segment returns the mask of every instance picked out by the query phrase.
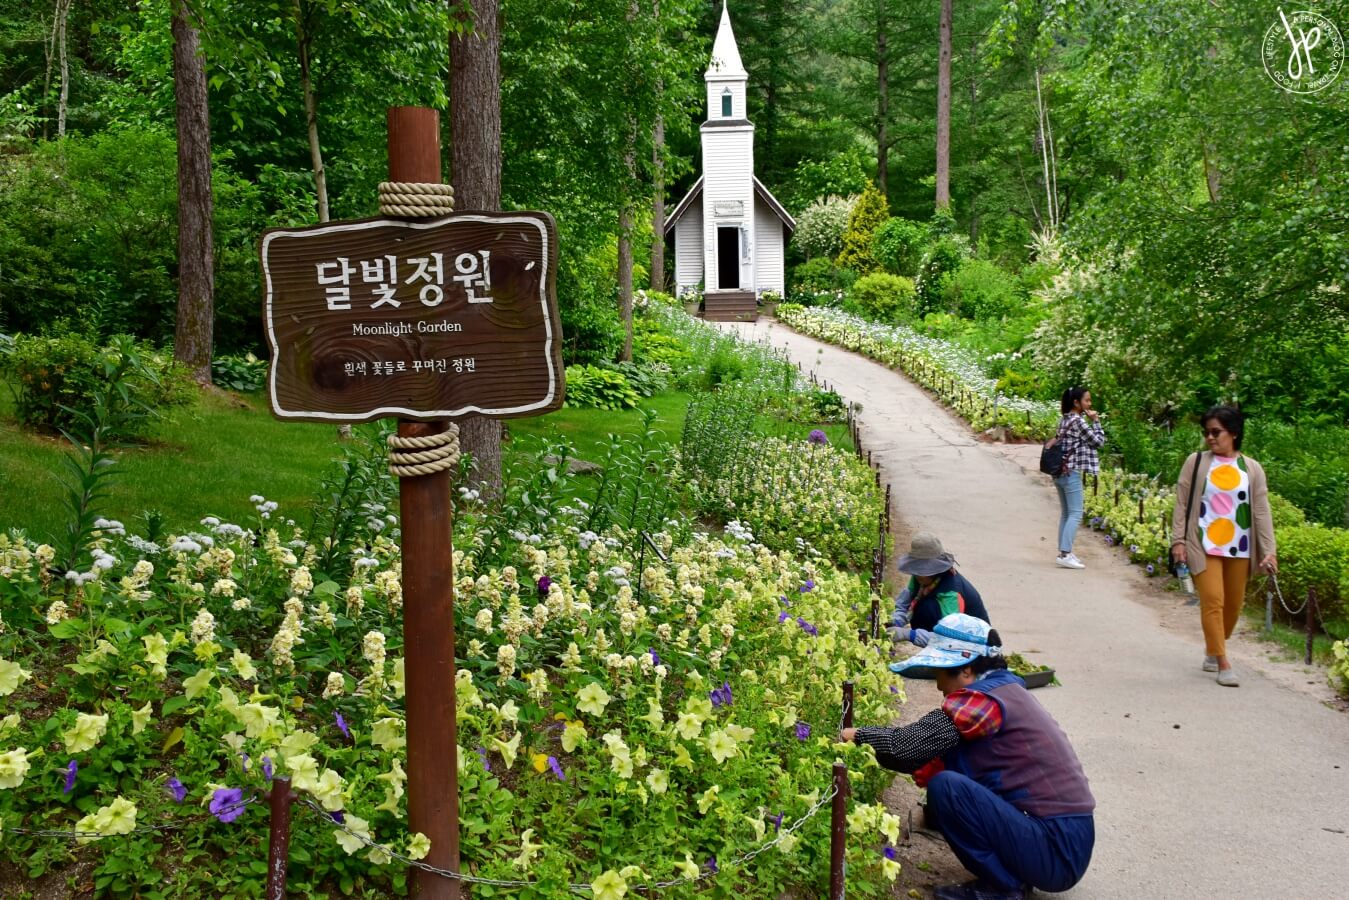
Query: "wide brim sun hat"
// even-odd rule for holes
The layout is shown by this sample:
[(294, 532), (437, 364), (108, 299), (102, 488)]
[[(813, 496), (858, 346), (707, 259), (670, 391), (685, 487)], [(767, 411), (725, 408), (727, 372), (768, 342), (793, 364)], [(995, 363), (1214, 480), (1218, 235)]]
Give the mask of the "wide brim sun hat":
[(949, 570), (957, 563), (953, 554), (945, 552), (940, 540), (933, 533), (924, 531), (914, 535), (909, 553), (900, 558), (897, 564), (898, 570), (907, 574), (921, 576), (937, 576)]
[(960, 668), (980, 657), (1001, 655), (1001, 647), (988, 645), (990, 625), (982, 620), (962, 613), (955, 613), (942, 618), (933, 629), (932, 636), (923, 651), (908, 659), (890, 664), (890, 670), (909, 678), (935, 678), (938, 670)]

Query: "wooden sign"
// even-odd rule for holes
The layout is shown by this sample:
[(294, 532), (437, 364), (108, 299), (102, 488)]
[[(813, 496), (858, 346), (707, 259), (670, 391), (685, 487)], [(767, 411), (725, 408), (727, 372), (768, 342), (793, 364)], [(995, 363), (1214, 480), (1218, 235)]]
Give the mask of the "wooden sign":
[(541, 414), (561, 407), (565, 395), (556, 294), (557, 238), (553, 218), (542, 212), (460, 213), (431, 222), (378, 219), (265, 231), (260, 242), (264, 295), (264, 320), (272, 358), (268, 383), (271, 412), (280, 419), (323, 422), (361, 422), (389, 416), (438, 421), (474, 414), (503, 418)]

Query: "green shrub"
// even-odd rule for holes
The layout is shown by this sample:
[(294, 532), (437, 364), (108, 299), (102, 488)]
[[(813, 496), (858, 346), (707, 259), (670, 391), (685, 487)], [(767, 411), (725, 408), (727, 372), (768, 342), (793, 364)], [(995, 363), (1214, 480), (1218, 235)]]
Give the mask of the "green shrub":
[(590, 365), (573, 365), (566, 369), (566, 406), (617, 410), (637, 406), (640, 397), (621, 372)]
[(732, 344), (718, 343), (711, 355), (703, 374), (702, 387), (711, 390), (745, 378), (747, 370), (747, 362)]
[(853, 270), (863, 274), (878, 270), (880, 265), (872, 254), (873, 237), (877, 228), (889, 218), (888, 202), (873, 185), (869, 185), (851, 209), (841, 249), (835, 261), (839, 267)]
[(855, 273), (837, 268), (830, 257), (816, 257), (793, 268), (789, 285), (788, 296), (791, 302), (806, 306), (836, 306), (841, 303), (848, 286), (855, 280)]
[(681, 372), (689, 366), (692, 360), (692, 355), (687, 346), (676, 337), (663, 332), (641, 319), (637, 319), (634, 323), (633, 356), (635, 362), (662, 365), (674, 372)]
[(970, 259), (944, 279), (942, 285), (942, 298), (945, 309), (958, 312), (961, 316), (978, 321), (999, 320), (1017, 311), (1023, 301), (1014, 278), (993, 263), (982, 259)]
[(91, 414), (100, 398), (105, 405), (105, 438), (110, 441), (134, 440), (143, 436), (150, 421), (162, 409), (186, 404), (192, 397), (191, 381), (171, 357), (125, 335), (115, 336), (107, 347), (100, 347), (86, 334), (65, 330), (45, 336), (17, 335), (12, 350), (3, 358), (5, 368), (14, 385), (16, 417), (24, 427), (46, 431), (71, 430)]
[(924, 246), (929, 237), (927, 228), (921, 224), (901, 217), (893, 217), (881, 224), (873, 235), (873, 256), (886, 270), (892, 273), (910, 276), (915, 275), (922, 260)]
[(216, 356), (212, 361), (212, 382), (218, 387), (245, 393), (250, 393), (261, 389), (266, 382), (268, 369), (268, 362), (249, 353), (243, 356), (231, 355)]
[(1314, 588), (1327, 632), (1338, 638), (1349, 638), (1349, 530), (1315, 525), (1285, 527), (1277, 532), (1280, 588), (1287, 602), (1295, 606), (1301, 603), (1310, 588)]
[(1306, 526), (1306, 516), (1297, 506), (1277, 493), (1270, 493), (1269, 498), (1273, 523), (1276, 531), (1286, 528)]
[(626, 361), (628, 362), (600, 363), (600, 368), (623, 375), (635, 392), (642, 397), (651, 397), (667, 389), (670, 381), (670, 368), (662, 364), (649, 364)]
[(921, 316), (944, 310), (943, 301), (944, 279), (963, 265), (968, 257), (968, 240), (960, 236), (949, 235), (938, 238), (927, 248), (915, 279), (915, 287), (917, 295), (917, 313)]
[(616, 359), (623, 342), (623, 331), (617, 307), (617, 287), (613, 277), (584, 260), (560, 267), (557, 290), (563, 335), (563, 357), (568, 364), (588, 364)]
[(903, 276), (881, 273), (873, 273), (859, 278), (852, 286), (844, 306), (846, 310), (869, 320), (894, 324), (906, 321), (913, 316), (916, 294), (912, 280)]

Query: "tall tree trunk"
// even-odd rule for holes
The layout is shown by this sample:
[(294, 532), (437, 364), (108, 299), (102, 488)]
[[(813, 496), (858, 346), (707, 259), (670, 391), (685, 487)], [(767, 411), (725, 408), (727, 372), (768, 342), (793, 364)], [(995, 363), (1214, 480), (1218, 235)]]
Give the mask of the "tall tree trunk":
[[(624, 340), (620, 356), (621, 361), (632, 361), (633, 327), (633, 261), (632, 238), (632, 214), (628, 196), (625, 190), (619, 218), (618, 259), (618, 278), (620, 297), (620, 312), (624, 330)], [(629, 161), (629, 172), (633, 168)]]
[[(500, 44), (499, 0), (469, 0), (468, 11), (458, 13), (474, 25), (470, 31), (450, 36), (450, 80), (452, 175), (456, 208), (490, 211), (499, 210), (501, 189)], [(472, 456), (476, 466), (469, 480), (485, 499), (500, 497), (502, 490), (501, 425), (496, 420), (473, 415), (460, 422), (460, 446)]]
[(65, 137), (69, 90), (69, 70), (67, 52), (67, 25), (71, 0), (57, 0), (55, 28), (59, 60), (61, 83), (58, 104), (58, 138)]
[[(978, 84), (977, 79), (977, 35), (972, 35), (970, 46), (971, 73), (970, 78), (970, 142), (972, 147), (977, 147), (977, 88)], [(969, 200), (970, 220), (970, 239), (972, 247), (977, 248), (978, 244), (979, 223), (978, 202), (979, 196), (977, 192), (972, 192)]]
[(313, 89), (310, 60), (310, 49), (312, 42), (312, 34), (309, 25), (309, 14), (312, 10), (307, 0), (295, 0), (294, 10), (302, 89), (307, 121), (307, 134), (315, 185), (319, 223), (327, 223), (330, 219), (329, 206), (326, 185), (326, 172), (322, 157), (319, 135), (316, 94)]
[(173, 7), (173, 60), (176, 109), (177, 143), (179, 292), (173, 357), (188, 368), (193, 378), (203, 385), (210, 385), (213, 335), (213, 203), (211, 179), (211, 154), (206, 73), (197, 31), (190, 22), (186, 0), (176, 0)]
[(1056, 232), (1059, 225), (1059, 214), (1056, 181), (1056, 166), (1052, 136), (1047, 105), (1043, 98), (1040, 69), (1036, 68), (1035, 75), (1040, 148), (1046, 195), (1046, 216), (1050, 232)]
[(665, 144), (663, 117), (657, 115), (653, 131), (653, 158), (652, 226), (653, 230), (649, 284), (651, 291), (665, 291), (665, 237), (664, 233), (665, 205), (664, 163), (663, 154)]
[(888, 190), (888, 122), (889, 112), (887, 24), (885, 16), (884, 0), (877, 0), (877, 34), (876, 45), (877, 79), (877, 185), (880, 193), (889, 203)]
[(941, 0), (939, 32), (940, 37), (936, 142), (936, 190), (935, 205), (938, 210), (949, 209), (951, 203), (949, 179), (950, 173), (951, 64), (952, 48), (952, 0)]

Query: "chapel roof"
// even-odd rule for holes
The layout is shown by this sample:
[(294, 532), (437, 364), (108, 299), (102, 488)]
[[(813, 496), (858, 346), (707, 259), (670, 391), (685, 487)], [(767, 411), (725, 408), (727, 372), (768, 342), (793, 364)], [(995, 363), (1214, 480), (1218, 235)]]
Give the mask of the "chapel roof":
[(714, 78), (720, 79), (735, 78), (747, 79), (748, 75), (742, 63), (731, 25), (727, 4), (724, 3), (718, 32), (714, 42), (711, 58), (705, 77), (710, 80)]

